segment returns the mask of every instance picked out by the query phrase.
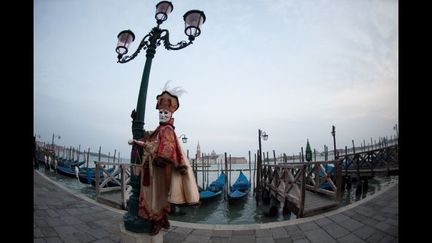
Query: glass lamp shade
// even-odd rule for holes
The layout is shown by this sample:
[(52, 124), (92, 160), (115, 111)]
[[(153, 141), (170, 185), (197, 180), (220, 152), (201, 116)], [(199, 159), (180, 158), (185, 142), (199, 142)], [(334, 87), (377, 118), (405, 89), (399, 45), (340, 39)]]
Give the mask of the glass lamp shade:
[(123, 55), (127, 53), (129, 44), (134, 41), (135, 37), (133, 32), (130, 30), (123, 30), (125, 31), (121, 31), (118, 35), (118, 40), (117, 44), (116, 51), (119, 55)]
[(187, 139), (189, 139), (185, 136), (182, 137), (182, 142), (185, 143), (187, 143)]
[(265, 133), (261, 136), (263, 136), (263, 140), (266, 141), (268, 139), (268, 135)]
[(203, 11), (195, 10), (190, 10), (184, 14), (185, 28), (185, 34), (190, 37), (195, 37), (199, 36), (201, 31), (200, 30), (201, 25), (205, 22), (206, 18), (204, 13)]
[(169, 15), (173, 10), (173, 6), (171, 2), (167, 1), (160, 1), (156, 6), (156, 12), (155, 17), (157, 21), (158, 24), (160, 24), (165, 21), (168, 17), (168, 13)]

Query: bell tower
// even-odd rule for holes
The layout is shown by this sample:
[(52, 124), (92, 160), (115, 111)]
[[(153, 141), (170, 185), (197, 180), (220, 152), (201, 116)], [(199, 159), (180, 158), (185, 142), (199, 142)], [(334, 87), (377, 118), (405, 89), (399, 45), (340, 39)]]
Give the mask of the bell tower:
[(197, 161), (200, 161), (201, 159), (201, 153), (199, 141), (198, 142), (196, 155)]

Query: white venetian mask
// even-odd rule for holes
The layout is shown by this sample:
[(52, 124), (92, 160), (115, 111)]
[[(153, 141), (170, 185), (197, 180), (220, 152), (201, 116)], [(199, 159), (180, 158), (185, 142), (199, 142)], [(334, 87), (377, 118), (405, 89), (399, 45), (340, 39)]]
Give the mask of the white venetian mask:
[(171, 118), (172, 114), (173, 113), (169, 111), (164, 109), (160, 109), (159, 112), (159, 121), (163, 123), (168, 122)]

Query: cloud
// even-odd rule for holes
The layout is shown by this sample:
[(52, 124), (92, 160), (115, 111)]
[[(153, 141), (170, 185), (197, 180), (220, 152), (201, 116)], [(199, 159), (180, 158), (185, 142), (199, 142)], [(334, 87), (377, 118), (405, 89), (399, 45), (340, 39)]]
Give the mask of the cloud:
[(397, 101), (397, 91), (392, 81), (384, 80), (382, 81), (378, 81), (360, 86), (358, 86), (354, 89), (339, 90), (337, 93), (329, 94), (328, 98), (322, 100), (323, 104), (322, 106), (324, 111), (322, 114), (329, 119), (332, 117), (337, 116), (343, 120), (350, 120), (364, 117), (372, 114), (378, 119), (380, 117), (388, 119), (393, 118), (397, 116), (397, 104), (395, 108)]

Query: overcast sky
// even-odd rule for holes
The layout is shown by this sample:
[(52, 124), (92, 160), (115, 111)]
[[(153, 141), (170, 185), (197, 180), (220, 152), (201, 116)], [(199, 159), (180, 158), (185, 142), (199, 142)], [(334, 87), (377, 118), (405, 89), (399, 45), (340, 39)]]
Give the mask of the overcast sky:
[[(158, 125), (158, 112), (155, 108), (157, 95), (169, 79), (172, 87), (179, 86), (188, 92), (179, 97), (180, 107), (174, 114), (177, 135), (186, 134), (189, 139), (184, 146), (193, 155), (199, 140), (202, 152), (228, 153), (234, 156), (247, 156), (249, 150), (255, 152), (258, 148), (258, 128), (269, 134), (268, 140), (262, 143), (263, 151), (292, 154), (297, 154), (308, 138), (312, 148), (322, 151), (325, 143), (332, 149), (331, 127), (335, 124), (337, 147), (351, 146), (353, 138), (358, 146), (365, 141), (395, 134), (394, 126), (398, 121), (398, 2), (391, 0), (216, 0), (212, 1), (183, 0), (171, 2), (175, 8), (161, 27), (169, 30), (172, 44), (185, 40), (183, 14), (189, 10), (196, 9), (204, 11), (206, 18), (201, 35), (187, 48), (176, 51), (167, 50), (162, 46), (158, 47), (152, 65), (146, 103), (145, 130), (154, 130)], [(155, 26), (155, 5), (160, 1), (74, 0), (34, 0), (34, 130), (39, 140), (51, 142), (53, 133), (62, 137), (54, 143), (69, 146), (74, 146), (97, 151), (100, 145), (103, 153), (120, 151), (122, 157), (129, 158), (130, 148), (126, 142), (132, 137), (130, 112), (136, 107), (141, 78), (146, 57), (144, 50), (133, 60), (125, 64), (118, 63), (115, 51), (118, 32), (127, 29), (133, 30), (136, 38), (130, 47), (130, 52), (135, 51), (142, 38)]]

